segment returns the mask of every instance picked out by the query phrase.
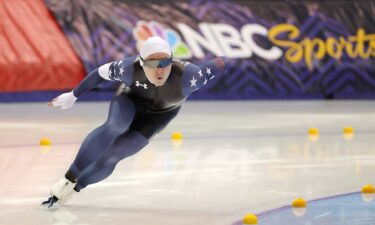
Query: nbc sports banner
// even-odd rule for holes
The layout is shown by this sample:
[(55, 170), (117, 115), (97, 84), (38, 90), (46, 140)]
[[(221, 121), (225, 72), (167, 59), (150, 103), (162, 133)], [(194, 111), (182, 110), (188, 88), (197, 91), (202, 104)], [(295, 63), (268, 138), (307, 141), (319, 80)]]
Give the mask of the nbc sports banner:
[(157, 35), (166, 39), (172, 47), (174, 57), (198, 63), (216, 56), (225, 56), (230, 58), (230, 64), (226, 74), (213, 80), (207, 87), (191, 96), (196, 99), (248, 99), (265, 98), (269, 99), (292, 98), (375, 98), (375, 2), (362, 2), (350, 1), (294, 2), (222, 0), (218, 1), (187, 0), (177, 1), (129, 1), (109, 0), (105, 1), (95, 0), (90, 1), (46, 0), (46, 4), (53, 13), (88, 71), (110, 61), (137, 54), (142, 42), (150, 36)]

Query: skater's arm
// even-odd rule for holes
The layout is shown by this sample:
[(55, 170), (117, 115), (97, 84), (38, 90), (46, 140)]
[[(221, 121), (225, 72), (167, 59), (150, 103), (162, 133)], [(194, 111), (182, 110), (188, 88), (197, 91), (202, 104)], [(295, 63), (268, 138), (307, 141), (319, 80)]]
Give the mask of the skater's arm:
[(104, 78), (100, 76), (99, 71), (100, 68), (92, 71), (75, 87), (72, 91), (75, 97), (78, 98), (83, 94), (86, 92), (87, 92), (101, 83), (105, 80)]
[(95, 87), (101, 83), (106, 80), (117, 81), (121, 81), (128, 85), (131, 83), (133, 71), (133, 63), (137, 57), (135, 56), (133, 57), (129, 57), (122, 60), (116, 61), (109, 63), (103, 65), (89, 73), (77, 86), (71, 92), (65, 93), (57, 97), (48, 103), (48, 106), (60, 107), (63, 109), (67, 109), (73, 106), (75, 102), (81, 95)]
[(133, 63), (137, 57), (135, 56), (133, 57), (129, 57), (122, 60), (113, 61), (113, 62), (105, 64), (101, 66), (93, 71), (88, 75), (86, 77), (77, 87), (73, 89), (73, 93), (76, 98), (78, 98), (84, 93), (90, 90), (98, 85), (102, 82), (106, 80), (115, 81), (121, 81), (128, 85), (130, 84), (132, 76), (133, 70)]
[(98, 70), (99, 69), (96, 69), (88, 74), (85, 78), (85, 79), (80, 82), (79, 85), (70, 92), (64, 93), (55, 98), (47, 104), (49, 105), (47, 106), (54, 107), (60, 107), (63, 109), (67, 109), (73, 106), (75, 102), (81, 95), (99, 84), (105, 80), (99, 75)]
[(224, 73), (227, 63), (227, 59), (222, 57), (218, 57), (200, 64), (199, 65), (193, 64), (189, 64), (184, 68), (184, 72), (182, 82), (183, 92), (184, 96), (188, 97), (191, 93), (201, 88), (206, 85), (209, 81), (213, 79), (217, 76), (219, 76)]

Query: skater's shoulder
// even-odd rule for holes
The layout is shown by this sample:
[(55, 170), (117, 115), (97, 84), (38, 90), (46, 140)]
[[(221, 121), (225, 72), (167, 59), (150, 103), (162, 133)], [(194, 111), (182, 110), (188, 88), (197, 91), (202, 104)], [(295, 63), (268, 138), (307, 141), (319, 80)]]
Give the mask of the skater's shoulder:
[[(139, 57), (137, 56), (129, 56), (131, 57), (126, 57), (120, 60), (116, 60), (111, 63), (110, 64), (110, 69), (118, 69), (122, 71), (131, 71), (133, 70), (134, 65), (139, 64)], [(124, 72), (121, 72), (121, 73), (122, 74)]]
[(192, 63), (190, 63), (190, 62), (178, 59), (173, 59), (172, 69), (173, 73), (181, 74), (182, 75), (185, 70), (186, 66), (187, 66)]
[(136, 65), (139, 65), (139, 61), (137, 56), (132, 56), (130, 57), (126, 57), (120, 60), (116, 60), (109, 63), (108, 73), (104, 73), (104, 74), (108, 74), (108, 76), (110, 80), (114, 80), (121, 81), (128, 85), (131, 83), (132, 77), (133, 76)]
[(121, 60), (120, 60), (119, 64), (125, 68), (132, 67), (136, 64), (139, 64), (140, 59), (139, 56), (136, 55), (134, 56), (125, 57)]
[(179, 59), (177, 59), (173, 58), (173, 66), (180, 67), (183, 71), (184, 67), (185, 67), (190, 64), (191, 64), (191, 62)]

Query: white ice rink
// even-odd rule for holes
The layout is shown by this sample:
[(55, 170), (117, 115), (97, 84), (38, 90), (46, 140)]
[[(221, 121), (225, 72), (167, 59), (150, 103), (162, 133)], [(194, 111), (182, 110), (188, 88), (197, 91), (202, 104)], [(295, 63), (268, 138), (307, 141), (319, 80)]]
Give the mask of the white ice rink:
[[(48, 197), (49, 187), (61, 178), (72, 161), (83, 139), (89, 131), (102, 123), (106, 118), (108, 103), (77, 103), (73, 108), (64, 111), (48, 108), (44, 103), (24, 104), (0, 104), (0, 225), (43, 225), (47, 224), (62, 225), (78, 224), (103, 225), (125, 224), (132, 225), (232, 225), (248, 213), (256, 214), (282, 206), (289, 205), (294, 198), (301, 197), (307, 200), (358, 191), (367, 183), (375, 184), (375, 105), (373, 101), (223, 101), (214, 102), (196, 101), (186, 103), (178, 116), (167, 128), (139, 153), (120, 162), (115, 171), (110, 177), (100, 183), (89, 186), (64, 206), (51, 211), (39, 204)], [(181, 131), (184, 136), (182, 143), (172, 143), (170, 136), (173, 131)], [(317, 140), (310, 140), (307, 132), (310, 127), (318, 127), (320, 134)], [(355, 135), (351, 138), (344, 138), (342, 130), (345, 126), (353, 126)], [(41, 148), (38, 140), (47, 136), (52, 142), (52, 148)]]

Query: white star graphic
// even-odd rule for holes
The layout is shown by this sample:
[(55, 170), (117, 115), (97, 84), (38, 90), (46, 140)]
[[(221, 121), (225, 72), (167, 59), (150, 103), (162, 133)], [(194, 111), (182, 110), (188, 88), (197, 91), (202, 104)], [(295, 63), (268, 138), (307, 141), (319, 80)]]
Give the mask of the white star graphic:
[(191, 84), (191, 87), (196, 87), (196, 84), (197, 80), (195, 80), (194, 76), (192, 80), (190, 80)]
[(120, 72), (119, 72), (121, 76), (123, 74), (124, 70), (123, 68), (125, 67), (121, 67), (120, 70)]
[(198, 75), (199, 73), (199, 77), (203, 77), (202, 70), (199, 70)]
[(213, 75), (209, 78), (210, 80), (214, 78), (216, 77)]
[(205, 79), (203, 84), (206, 85), (208, 80), (206, 79)]
[(211, 68), (207, 68), (206, 66), (206, 73), (209, 75), (211, 75)]
[(121, 59), (118, 63), (118, 65), (122, 64), (122, 60)]

